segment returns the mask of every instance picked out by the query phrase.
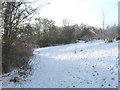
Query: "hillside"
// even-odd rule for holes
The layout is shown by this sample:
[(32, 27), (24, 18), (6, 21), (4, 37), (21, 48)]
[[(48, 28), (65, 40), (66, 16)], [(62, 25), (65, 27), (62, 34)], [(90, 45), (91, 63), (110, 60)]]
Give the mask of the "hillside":
[(29, 76), (20, 82), (16, 83), (10, 82), (10, 79), (16, 77), (14, 76), (18, 77), (20, 76), (16, 74), (17, 70), (10, 73), (10, 75), (6, 77), (3, 74), (3, 88), (19, 88), (17, 87), (26, 88), (102, 88), (116, 88), (118, 84), (118, 41), (114, 41), (113, 43), (106, 43), (103, 41), (100, 40), (98, 41), (85, 42), (81, 41), (77, 43), (64, 45), (58, 46), (54, 46), (43, 48), (38, 48), (33, 51), (34, 55), (31, 59), (31, 63), (30, 63), (33, 67), (33, 74)]

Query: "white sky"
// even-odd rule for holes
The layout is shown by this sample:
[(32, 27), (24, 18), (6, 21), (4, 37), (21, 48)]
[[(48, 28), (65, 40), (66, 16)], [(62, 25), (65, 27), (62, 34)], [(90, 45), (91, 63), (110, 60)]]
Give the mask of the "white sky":
[[(117, 23), (118, 21), (118, 1), (120, 0), (46, 0), (46, 2), (50, 2), (50, 4), (43, 6), (40, 11), (40, 16), (50, 19), (51, 19), (55, 21), (57, 26), (62, 26), (62, 20), (65, 18), (71, 19), (71, 24), (79, 24), (84, 23), (90, 25), (96, 26), (98, 27), (102, 27), (102, 13), (104, 9), (105, 17), (105, 23), (106, 25), (110, 25), (114, 23)], [(37, 4), (39, 4), (38, 2)]]

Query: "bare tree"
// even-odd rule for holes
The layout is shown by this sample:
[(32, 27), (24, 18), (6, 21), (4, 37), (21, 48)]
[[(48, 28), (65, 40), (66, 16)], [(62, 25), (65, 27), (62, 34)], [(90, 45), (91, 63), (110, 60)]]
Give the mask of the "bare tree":
[(114, 39), (118, 38), (118, 26), (116, 25), (115, 25), (108, 27), (104, 32), (105, 36), (103, 37), (108, 41), (112, 41)]
[(28, 4), (25, 2), (3, 2), (3, 15), (2, 13), (4, 22), (4, 27), (3, 40), (5, 40), (5, 42), (9, 42), (7, 43), (12, 44), (15, 39), (17, 39), (17, 36), (21, 34), (22, 32), (23, 34), (23, 31), (18, 29), (20, 24), (29, 19), (31, 19), (31, 18), (33, 14), (37, 9), (35, 8), (34, 10), (31, 6), (30, 8), (30, 4)]
[(18, 40), (20, 40), (19, 38), (23, 35), (21, 34), (25, 34), (26, 30), (20, 28), (21, 24), (25, 22), (25, 21), (29, 22), (32, 17), (33, 17), (35, 13), (38, 8), (32, 8), (29, 2), (28, 3), (26, 2), (3, 2), (2, 5), (2, 18), (4, 22), (2, 38), (2, 57), (3, 67), (3, 71), (7, 72), (12, 69), (10, 68), (16, 66), (18, 67), (23, 65), (27, 62), (22, 58), (28, 58), (31, 54), (31, 50), (27, 48), (27, 47), (22, 44), (24, 43)]
[(63, 27), (68, 26), (69, 27), (71, 20), (66, 18), (62, 20), (63, 26)]
[(40, 34), (40, 31), (47, 32), (54, 26), (55, 22), (52, 20), (51, 20), (44, 18), (36, 18), (36, 25), (39, 31), (38, 31)]

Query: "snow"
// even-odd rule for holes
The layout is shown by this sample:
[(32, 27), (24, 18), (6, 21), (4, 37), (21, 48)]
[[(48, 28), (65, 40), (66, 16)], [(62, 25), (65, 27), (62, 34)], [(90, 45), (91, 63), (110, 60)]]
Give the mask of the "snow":
[(9, 76), (1, 78), (3, 79), (3, 88), (116, 88), (118, 85), (118, 41), (114, 41), (113, 43), (105, 43), (104, 41), (100, 40), (97, 41), (92, 41), (85, 43), (84, 41), (80, 41), (77, 43), (64, 45), (47, 47), (45, 48), (38, 48), (33, 51), (34, 55), (32, 59), (31, 57), (31, 63), (30, 63), (33, 67), (33, 74), (28, 76), (28, 77), (21, 81), (21, 83), (17, 83), (9, 82), (10, 79), (16, 76), (15, 72), (11, 72)]
[(91, 32), (96, 35), (96, 33), (92, 30), (88, 30)]

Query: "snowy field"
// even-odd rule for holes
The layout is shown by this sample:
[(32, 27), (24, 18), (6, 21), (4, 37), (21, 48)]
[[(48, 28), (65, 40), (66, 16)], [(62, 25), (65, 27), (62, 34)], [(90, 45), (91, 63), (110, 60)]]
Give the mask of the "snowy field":
[(16, 72), (11, 72), (9, 76), (3, 77), (3, 88), (116, 88), (118, 85), (118, 41), (114, 41), (113, 43), (105, 43), (104, 41), (98, 40), (100, 41), (93, 41), (85, 43), (86, 42), (81, 41), (77, 43), (73, 44), (64, 45), (58, 46), (53, 46), (44, 48), (40, 48), (36, 49), (35, 48), (34, 55), (31, 59), (31, 64), (33, 67), (33, 74), (22, 80), (21, 81), (16, 83), (10, 82), (10, 79), (15, 77), (21, 77), (17, 75)]

